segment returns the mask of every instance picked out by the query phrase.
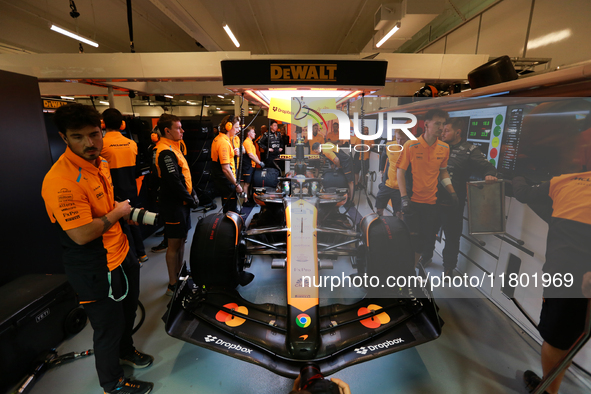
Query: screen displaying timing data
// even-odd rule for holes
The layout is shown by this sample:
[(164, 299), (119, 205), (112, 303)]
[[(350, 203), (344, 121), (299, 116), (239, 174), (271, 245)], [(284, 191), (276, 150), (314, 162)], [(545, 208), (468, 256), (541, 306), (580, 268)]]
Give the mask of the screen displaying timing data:
[(507, 120), (502, 142), (502, 147), (500, 157), (500, 162), (498, 168), (500, 170), (511, 173), (515, 170), (519, 148), (521, 133), (522, 120), (525, 114), (524, 111), (525, 110), (524, 106), (511, 106), (507, 114)]
[(496, 107), (456, 111), (449, 112), (450, 118), (464, 118), (466, 123), (465, 130), (466, 140), (471, 143), (479, 147), (482, 152), (486, 155), (488, 160), (496, 167), (498, 166), (502, 139), (506, 121), (507, 111), (507, 106)]

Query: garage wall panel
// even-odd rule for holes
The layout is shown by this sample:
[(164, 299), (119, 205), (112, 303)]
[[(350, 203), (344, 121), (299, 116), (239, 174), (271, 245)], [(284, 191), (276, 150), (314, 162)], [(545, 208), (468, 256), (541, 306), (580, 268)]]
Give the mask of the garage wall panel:
[(536, 0), (532, 20), (526, 57), (537, 57), (552, 58), (551, 66), (553, 67), (580, 62), (591, 59), (591, 45), (589, 41), (591, 34), (591, 0), (572, 0), (561, 2), (553, 0)]
[(492, 57), (507, 55), (511, 57), (522, 57), (531, 8), (532, 0), (505, 0), (483, 13), (482, 18), (478, 48), (478, 54), (488, 54)]
[(478, 30), (480, 22), (480, 18), (478, 17), (470, 21), (456, 30), (450, 33), (447, 37), (446, 54), (476, 54), (477, 41), (478, 37)]

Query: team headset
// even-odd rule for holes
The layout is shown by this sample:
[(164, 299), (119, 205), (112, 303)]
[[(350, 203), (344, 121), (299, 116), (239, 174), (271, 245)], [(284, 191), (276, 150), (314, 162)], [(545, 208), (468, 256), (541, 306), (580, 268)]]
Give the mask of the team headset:
[(425, 85), (416, 92), (413, 96), (414, 97), (437, 97), (439, 93), (436, 87), (432, 85)]
[[(123, 119), (120, 128), (118, 129), (122, 131), (126, 129), (126, 124), (124, 120)], [(105, 121), (101, 119), (101, 128), (102, 130), (106, 130), (106, 126), (104, 122)]]
[(226, 123), (225, 126), (225, 130), (228, 132), (232, 130), (234, 121), (235, 120), (235, 116), (233, 115), (232, 114)]

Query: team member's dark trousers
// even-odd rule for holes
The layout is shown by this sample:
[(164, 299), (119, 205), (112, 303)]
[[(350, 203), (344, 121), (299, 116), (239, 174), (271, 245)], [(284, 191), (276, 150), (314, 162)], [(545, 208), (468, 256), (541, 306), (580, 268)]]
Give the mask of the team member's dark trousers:
[(143, 238), (141, 232), (140, 227), (135, 225), (130, 225), (129, 229), (131, 236), (130, 245), (134, 250), (138, 258), (142, 256), (146, 255), (145, 248), (143, 242)]
[(444, 270), (446, 271), (455, 269), (457, 265), (458, 256), (460, 249), (460, 239), (463, 227), (463, 215), (465, 200), (460, 198), (460, 202), (457, 207), (445, 205), (438, 205), (439, 211), (439, 218), (445, 238), (445, 245), (442, 253)]
[(123, 272), (127, 278), (128, 291), (126, 297), (121, 301), (117, 302), (107, 297), (84, 305), (94, 332), (93, 336), (96, 368), (98, 373), (100, 384), (106, 392), (112, 390), (120, 378), (124, 376), (123, 370), (119, 362), (119, 358), (135, 351), (132, 336), (132, 332), (137, 310), (139, 293), (139, 273), (140, 266), (134, 252), (130, 249), (123, 263), (116, 269), (111, 272), (112, 279), (111, 284), (114, 298), (117, 299), (126, 293), (126, 283)]
[(411, 234), (411, 242), (415, 253), (420, 253), (424, 260), (427, 254), (432, 251), (435, 240), (435, 225), (437, 213), (437, 208), (436, 204), (415, 203), (411, 201), (409, 210), (404, 213), (403, 221), (406, 223)]
[(225, 213), (229, 211), (238, 212), (237, 207), (237, 201), (235, 188), (225, 175), (219, 162), (212, 162), (212, 174), (214, 178), (214, 183), (216, 190), (221, 197), (222, 201), (223, 212)]

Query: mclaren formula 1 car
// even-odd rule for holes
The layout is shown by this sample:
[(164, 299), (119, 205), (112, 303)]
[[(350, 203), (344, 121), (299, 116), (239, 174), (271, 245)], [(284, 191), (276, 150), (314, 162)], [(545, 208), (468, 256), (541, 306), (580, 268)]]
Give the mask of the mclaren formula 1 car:
[[(262, 366), (282, 376), (296, 378), (303, 364), (312, 362), (328, 375), (348, 366), (416, 346), (440, 337), (442, 324), (423, 269), (415, 270), (409, 232), (404, 224), (394, 216), (367, 215), (357, 224), (338, 210), (347, 200), (347, 188), (324, 188), (322, 178), (313, 178), (307, 170), (303, 144), (296, 144), (295, 170), (291, 176), (280, 178), (277, 188), (256, 188), (253, 198), (261, 208), (246, 228), (241, 216), (233, 212), (213, 214), (205, 217), (197, 224), (191, 249), (189, 266), (184, 266), (168, 312), (166, 328), (169, 335), (196, 345)], [(241, 293), (250, 286), (257, 286), (249, 271), (253, 264), (266, 264), (268, 268), (284, 270), (285, 295), (277, 298), (280, 302), (257, 303), (247, 300)], [(332, 303), (319, 295), (324, 278), (320, 272), (334, 272), (336, 259), (350, 261), (357, 274), (340, 276), (344, 286), (363, 287), (361, 296), (346, 298), (346, 302)], [(366, 278), (375, 278), (369, 284)]]

